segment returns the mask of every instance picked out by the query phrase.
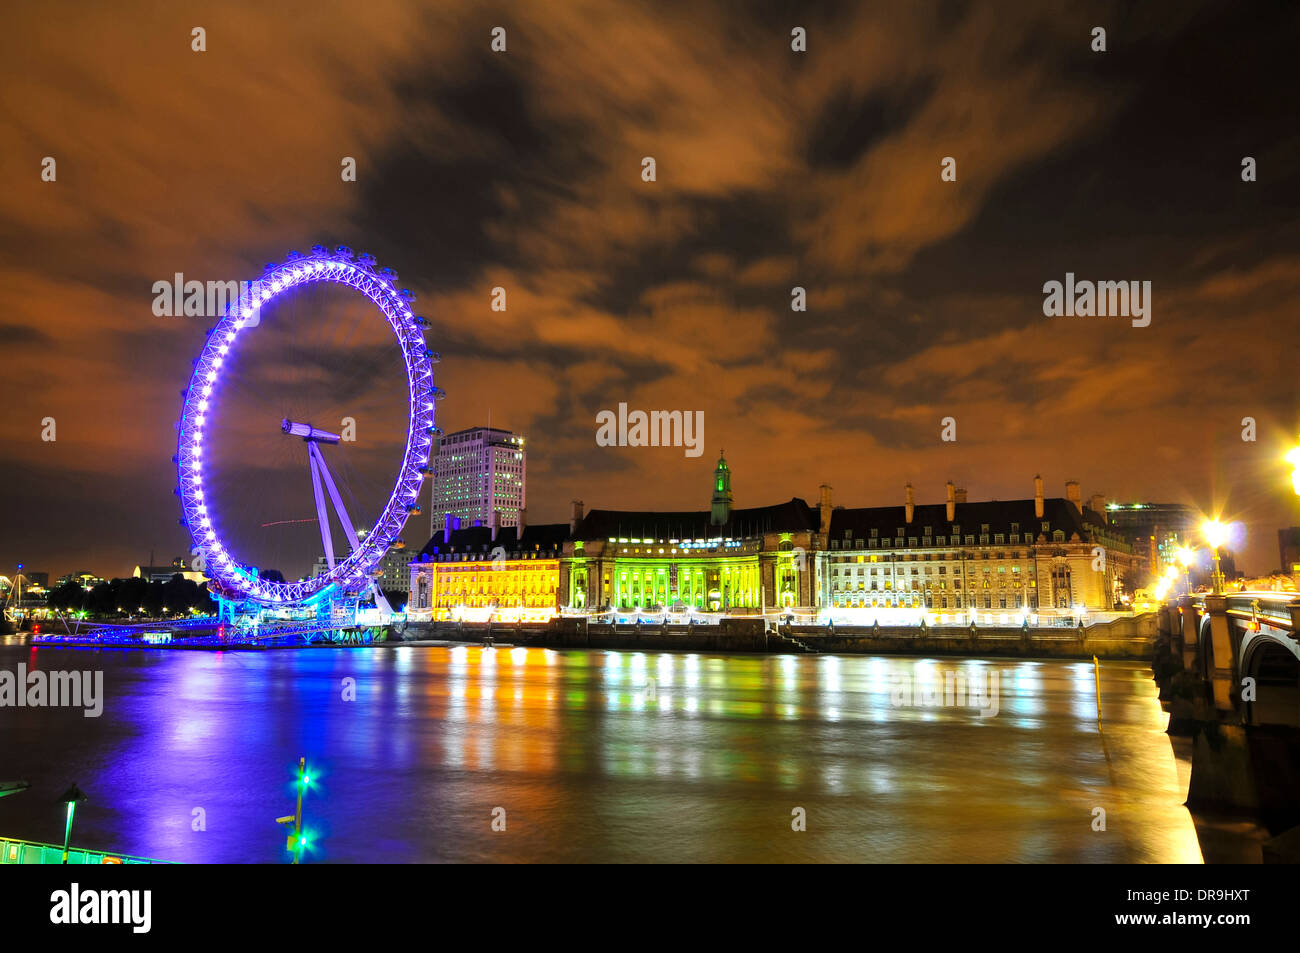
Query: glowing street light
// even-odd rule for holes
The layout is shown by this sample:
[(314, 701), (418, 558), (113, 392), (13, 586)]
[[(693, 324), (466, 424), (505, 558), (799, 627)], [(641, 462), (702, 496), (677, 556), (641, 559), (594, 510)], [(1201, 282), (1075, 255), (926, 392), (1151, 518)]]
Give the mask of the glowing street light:
[(65, 836), (62, 855), (62, 864), (66, 865), (68, 860), (70, 833), (72, 828), (76, 804), (89, 798), (78, 787), (74, 782), (60, 800), (67, 803), (65, 829)]
[(1202, 522), (1201, 531), (1212, 551), (1214, 560), (1213, 583), (1213, 594), (1218, 595), (1222, 594), (1223, 582), (1220, 566), (1219, 548), (1223, 545), (1227, 537), (1227, 526), (1217, 519)]
[(1294, 490), (1300, 496), (1300, 446), (1294, 448), (1286, 455), (1285, 460), (1292, 465), (1293, 469), (1291, 476)]
[(299, 864), (304, 847), (308, 847), (308, 838), (302, 831), (302, 803), (303, 795), (311, 782), (311, 778), (305, 766), (305, 758), (300, 758), (296, 783), (297, 791), (296, 814), (277, 818), (276, 823), (287, 826), (292, 826), (294, 833), (288, 834), (286, 847), (293, 852), (293, 864)]

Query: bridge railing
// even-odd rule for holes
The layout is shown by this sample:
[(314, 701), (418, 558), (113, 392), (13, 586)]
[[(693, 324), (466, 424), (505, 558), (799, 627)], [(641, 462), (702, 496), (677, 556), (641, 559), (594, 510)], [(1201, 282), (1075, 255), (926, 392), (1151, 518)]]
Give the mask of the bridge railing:
[[(1300, 600), (1300, 593), (1266, 590), (1264, 591), (1237, 591), (1224, 593), (1227, 614), (1234, 617), (1252, 620), (1256, 619), (1279, 627), (1291, 628), (1293, 619), (1290, 607)], [(1204, 613), (1207, 593), (1196, 593), (1192, 600), (1197, 609)]]
[[(0, 837), (0, 864), (62, 864), (63, 847), (57, 845)], [(67, 861), (68, 865), (159, 864), (169, 864), (173, 862), (107, 851), (100, 851), (69, 847)]]

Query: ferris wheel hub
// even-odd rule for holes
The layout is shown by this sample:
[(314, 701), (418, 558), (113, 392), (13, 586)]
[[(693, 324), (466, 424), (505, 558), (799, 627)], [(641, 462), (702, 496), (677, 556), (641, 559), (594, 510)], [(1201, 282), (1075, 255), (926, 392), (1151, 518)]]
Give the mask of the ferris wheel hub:
[(286, 418), (281, 421), (282, 432), (288, 435), (301, 437), (307, 442), (322, 442), (332, 444), (338, 444), (341, 439), (340, 435), (316, 428), (308, 424), (291, 421)]

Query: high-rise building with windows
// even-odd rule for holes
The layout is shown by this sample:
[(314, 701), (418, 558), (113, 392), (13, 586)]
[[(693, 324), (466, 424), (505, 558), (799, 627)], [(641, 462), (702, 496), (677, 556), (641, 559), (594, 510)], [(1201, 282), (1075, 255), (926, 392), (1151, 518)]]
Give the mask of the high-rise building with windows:
[(1184, 503), (1108, 503), (1106, 507), (1108, 522), (1128, 540), (1145, 571), (1158, 576), (1168, 566), (1177, 564), (1176, 551), (1183, 546), (1197, 547), (1200, 543), (1198, 528), (1201, 519), (1195, 508)]
[(441, 438), (435, 459), (431, 509), (431, 536), (443, 530), (448, 515), (457, 519), (461, 526), (490, 525), (495, 510), (501, 527), (518, 526), (520, 510), (526, 507), (526, 454), (524, 437), (509, 431), (491, 428), (473, 428), (445, 435)]

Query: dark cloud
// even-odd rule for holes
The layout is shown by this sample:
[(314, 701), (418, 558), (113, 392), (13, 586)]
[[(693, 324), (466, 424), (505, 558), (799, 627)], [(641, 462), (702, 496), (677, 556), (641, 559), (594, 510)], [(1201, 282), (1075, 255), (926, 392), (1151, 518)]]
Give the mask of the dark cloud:
[(882, 142), (905, 126), (934, 93), (936, 83), (930, 78), (924, 78), (886, 89), (874, 90), (864, 96), (856, 96), (847, 84), (833, 95), (823, 106), (808, 135), (806, 161), (811, 168), (841, 168), (851, 165), (873, 146)]

